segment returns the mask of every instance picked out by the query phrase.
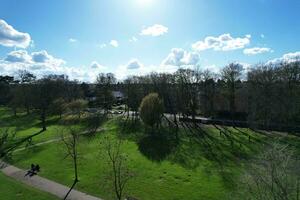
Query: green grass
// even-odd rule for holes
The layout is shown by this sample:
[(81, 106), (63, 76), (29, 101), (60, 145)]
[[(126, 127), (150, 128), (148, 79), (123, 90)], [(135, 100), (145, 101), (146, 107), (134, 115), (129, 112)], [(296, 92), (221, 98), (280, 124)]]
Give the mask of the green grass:
[(22, 184), (13, 180), (13, 179), (7, 177), (1, 173), (0, 174), (0, 199), (11, 200), (29, 200), (27, 199), (36, 200), (57, 200), (59, 199), (51, 195), (40, 191)]
[[(107, 174), (110, 170), (105, 157), (101, 156), (103, 149), (101, 142), (105, 136), (109, 135), (114, 138), (121, 138), (124, 142), (121, 150), (129, 156), (128, 164), (130, 169), (134, 172), (135, 176), (129, 183), (126, 189), (127, 194), (138, 199), (148, 200), (170, 200), (183, 199), (192, 200), (207, 199), (211, 200), (232, 199), (239, 182), (240, 177), (252, 157), (260, 153), (268, 142), (276, 139), (272, 137), (264, 136), (245, 129), (237, 129), (230, 127), (223, 129), (228, 135), (222, 134), (214, 127), (206, 126), (192, 132), (182, 129), (178, 132), (179, 140), (175, 138), (174, 130), (162, 129), (158, 135), (150, 136), (145, 134), (145, 128), (140, 124), (123, 128), (124, 122), (120, 119), (113, 119), (104, 124), (104, 131), (98, 133), (93, 137), (81, 136), (79, 146), (79, 175), (80, 181), (76, 187), (77, 189), (102, 198), (108, 200), (114, 199), (111, 183), (108, 179)], [(31, 163), (38, 163), (41, 167), (40, 175), (66, 185), (71, 185), (73, 178), (73, 166), (70, 159), (64, 159), (66, 150), (62, 141), (32, 148), (14, 153), (10, 162), (24, 169), (28, 169)], [(49, 129), (34, 140), (44, 141), (57, 136), (62, 127), (50, 120)], [(299, 138), (290, 137), (278, 139), (300, 148)], [(30, 125), (17, 133), (21, 136), (33, 131)], [(21, 125), (29, 116), (14, 120)], [(37, 125), (36, 116), (28, 122)]]
[[(18, 113), (17, 116), (12, 115), (12, 111), (5, 107), (0, 107), (0, 125), (1, 125), (0, 129), (8, 129), (11, 133), (16, 131), (16, 139), (27, 137), (37, 133), (41, 131), (41, 124), (38, 113), (34, 112), (27, 114), (23, 112)], [(33, 138), (32, 142), (33, 144), (42, 142), (47, 141), (52, 139), (61, 138), (62, 130), (64, 126), (59, 123), (59, 116), (48, 116), (46, 123), (47, 125), (47, 130), (38, 135)], [(76, 125), (78, 129), (82, 128), (83, 122)], [(23, 146), (27, 144), (24, 142)]]
[[(79, 171), (80, 181), (77, 186), (78, 189), (103, 198), (108, 200), (113, 199), (113, 193), (106, 175), (109, 170), (109, 166), (100, 154), (102, 147), (100, 143), (105, 135), (111, 135), (114, 137), (122, 137), (124, 141), (123, 150), (130, 158), (129, 163), (130, 169), (134, 170), (135, 177), (129, 184), (127, 188), (127, 193), (139, 199), (151, 199), (155, 200), (166, 199), (187, 199), (191, 200), (206, 199), (232, 199), (230, 195), (234, 190), (236, 183), (235, 183), (243, 169), (244, 164), (247, 156), (256, 152), (252, 147), (256, 147), (254, 143), (247, 144), (243, 138), (245, 136), (233, 135), (234, 138), (244, 141), (246, 145), (241, 146), (237, 144), (232, 145), (224, 138), (219, 136), (219, 134), (214, 128), (208, 127), (206, 131), (216, 138), (215, 145), (210, 141), (210, 148), (204, 144), (202, 138), (198, 141), (190, 141), (189, 138), (184, 136), (184, 132), (180, 132), (182, 140), (178, 143), (167, 140), (162, 142), (149, 139), (143, 136), (142, 129), (137, 127), (133, 133), (129, 131), (118, 134), (120, 127), (120, 123), (116, 120), (112, 120), (105, 124), (106, 131), (97, 134), (94, 138), (82, 137), (80, 139), (79, 152), (80, 156), (79, 163)], [(16, 153), (13, 157), (13, 163), (20, 167), (27, 168), (32, 163), (36, 163), (40, 164), (42, 170), (40, 175), (67, 185), (71, 185), (73, 177), (73, 170), (71, 161), (68, 159), (63, 159), (65, 151), (61, 142), (33, 148), (26, 151)], [(158, 149), (163, 149), (161, 153)]]

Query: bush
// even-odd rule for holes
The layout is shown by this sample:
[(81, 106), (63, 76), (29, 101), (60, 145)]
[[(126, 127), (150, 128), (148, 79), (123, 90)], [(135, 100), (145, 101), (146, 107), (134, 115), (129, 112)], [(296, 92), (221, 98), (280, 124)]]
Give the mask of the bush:
[(106, 115), (102, 114), (94, 114), (90, 115), (87, 119), (87, 128), (89, 135), (94, 135), (97, 131), (98, 129), (101, 125), (106, 119)]
[(81, 116), (82, 111), (86, 108), (88, 107), (88, 102), (86, 100), (80, 99), (76, 99), (78, 100), (75, 100), (69, 103), (67, 106), (70, 111), (74, 113), (72, 114), (77, 114), (79, 119)]
[(163, 116), (164, 108), (163, 101), (160, 99), (158, 94), (156, 93), (150, 93), (150, 94), (143, 98), (143, 99), (140, 105), (139, 110), (140, 116), (143, 122), (147, 125), (153, 128), (154, 126), (159, 124), (161, 121), (161, 117)]

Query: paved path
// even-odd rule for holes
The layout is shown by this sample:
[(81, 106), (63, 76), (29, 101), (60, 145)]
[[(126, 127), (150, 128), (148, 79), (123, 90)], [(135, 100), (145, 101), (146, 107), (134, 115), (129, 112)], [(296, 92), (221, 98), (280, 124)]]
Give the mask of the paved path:
[[(70, 188), (50, 180), (43, 178), (39, 176), (27, 177), (29, 176), (25, 177), (24, 176), (27, 172), (25, 171), (8, 164), (1, 161), (0, 162), (0, 171), (1, 171), (6, 175), (12, 178), (25, 184), (38, 189), (46, 192), (56, 196), (62, 200), (68, 191), (69, 189)], [(101, 200), (100, 198), (94, 197), (76, 190), (72, 190), (67, 199), (70, 200)]]
[(14, 152), (22, 151), (27, 149), (37, 147), (35, 146), (40, 146), (51, 143), (58, 142), (62, 140), (62, 138), (54, 138), (56, 139), (52, 139), (44, 142), (37, 143), (27, 147), (22, 147), (14, 150)]
[[(46, 192), (56, 196), (61, 199), (63, 199), (69, 190), (70, 188), (58, 183), (39, 176), (27, 177), (29, 176), (25, 177), (23, 176), (28, 172), (8, 164), (0, 160), (0, 171), (2, 171), (5, 175), (10, 177), (18, 181), (35, 188)], [(102, 200), (102, 199), (89, 195), (73, 189), (71, 193), (69, 195), (67, 199), (68, 200)], [(35, 146), (40, 146), (51, 143), (56, 142), (58, 142), (62, 140), (62, 138), (57, 138), (46, 141), (38, 143), (32, 146), (28, 147), (31, 148)], [(23, 148), (16, 149), (15, 152), (20, 151), (22, 151), (26, 149), (25, 147), (21, 147)], [(87, 133), (88, 132), (83, 132), (79, 135), (83, 135)], [(104, 130), (102, 129), (98, 129), (97, 131)]]

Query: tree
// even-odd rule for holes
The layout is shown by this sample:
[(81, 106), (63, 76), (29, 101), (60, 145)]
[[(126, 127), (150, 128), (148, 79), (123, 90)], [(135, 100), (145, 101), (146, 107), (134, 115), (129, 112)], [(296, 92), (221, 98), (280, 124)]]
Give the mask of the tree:
[(140, 116), (143, 122), (147, 125), (153, 128), (154, 126), (159, 124), (163, 115), (164, 111), (164, 107), (163, 102), (159, 97), (160, 96), (156, 93), (150, 93), (150, 94), (143, 98), (142, 102), (141, 102), (139, 110)]
[(67, 104), (67, 108), (73, 112), (75, 114), (77, 114), (79, 119), (81, 118), (82, 111), (86, 108), (87, 108), (88, 104), (89, 103), (85, 100), (81, 99), (76, 99), (78, 100), (75, 100)]
[(201, 73), (198, 69), (194, 70), (188, 69), (179, 69), (176, 73), (176, 82), (178, 85), (178, 103), (179, 109), (184, 117), (191, 115), (193, 119), (194, 120), (196, 116), (198, 107), (198, 103), (199, 87), (201, 79)]
[(140, 103), (143, 97), (142, 87), (142, 83), (139, 80), (137, 76), (131, 76), (133, 77), (128, 77), (124, 82), (126, 86), (125, 85), (125, 90), (124, 92), (126, 96), (127, 114), (127, 118), (129, 118), (130, 111), (132, 111), (132, 120), (133, 118), (135, 122), (137, 118), (137, 114), (139, 107)]
[(122, 200), (125, 192), (126, 186), (131, 178), (133, 178), (133, 174), (129, 169), (127, 163), (128, 156), (126, 154), (122, 153), (121, 146), (122, 148), (122, 141), (119, 139), (114, 139), (106, 136), (102, 141), (103, 148), (102, 155), (100, 155), (106, 158), (109, 165), (110, 170), (108, 178), (112, 183), (115, 194), (118, 200)]
[[(269, 148), (257, 158), (252, 164), (248, 173), (244, 176), (242, 181), (246, 187), (247, 195), (249, 200), (300, 200), (300, 175), (299, 170), (300, 164), (298, 159), (289, 146), (276, 143)], [(245, 195), (244, 191), (242, 195)]]
[(67, 157), (71, 157), (73, 163), (74, 169), (74, 178), (73, 183), (70, 189), (64, 198), (64, 200), (67, 199), (68, 196), (75, 186), (79, 181), (78, 176), (78, 151), (77, 147), (79, 135), (78, 133), (73, 127), (69, 126), (66, 131), (69, 133), (67, 136), (63, 134), (62, 136), (62, 140), (65, 145), (66, 149), (66, 154), (65, 158)]
[(0, 132), (0, 159), (7, 156), (13, 150), (12, 147), (14, 143), (13, 142), (15, 138), (16, 133), (10, 133), (8, 129), (1, 129)]
[(225, 80), (225, 85), (226, 95), (229, 102), (229, 109), (231, 114), (231, 118), (234, 119), (236, 110), (236, 105), (235, 101), (236, 97), (237, 81), (240, 80), (242, 74), (243, 68), (243, 67), (241, 64), (237, 63), (230, 63), (229, 65), (222, 69), (221, 76), (223, 80), (224, 82)]
[(110, 109), (114, 102), (114, 98), (112, 94), (112, 85), (116, 83), (116, 79), (114, 75), (115, 74), (110, 73), (104, 74), (105, 73), (100, 73), (97, 78), (96, 82), (97, 98), (97, 102), (101, 108), (102, 107), (105, 111), (107, 114), (109, 109)]
[(60, 97), (62, 97), (65, 92), (64, 89), (65, 84), (65, 80), (63, 79), (59, 76), (50, 75), (46, 77), (37, 81), (33, 86), (34, 105), (36, 109), (38, 109), (40, 113), (40, 118), (42, 126), (42, 130), (45, 131), (46, 129), (46, 118), (50, 107), (54, 100)]
[(206, 116), (210, 117), (214, 115), (214, 103), (215, 99), (216, 87), (215, 80), (214, 80), (216, 75), (208, 70), (205, 70), (202, 74), (203, 78), (202, 87), (203, 92), (202, 99), (202, 109), (204, 116)]
[(50, 110), (51, 108), (51, 113), (54, 114), (59, 115), (61, 120), (62, 117), (62, 114), (66, 111), (67, 107), (67, 105), (64, 99), (63, 98), (59, 98), (55, 100), (54, 100), (52, 104)]
[(11, 96), (11, 85), (15, 84), (16, 82), (12, 76), (0, 76), (0, 105), (7, 105), (10, 100)]
[(102, 123), (103, 123), (106, 118), (106, 115), (105, 114), (101, 114), (97, 113), (95, 114), (90, 114), (87, 118), (87, 124), (86, 129), (87, 127), (88, 132), (90, 135), (94, 135), (97, 131), (101, 124)]
[(19, 80), (21, 84), (26, 83), (31, 83), (35, 81), (36, 80), (36, 76), (28, 71), (26, 70), (19, 70), (18, 73)]
[(20, 99), (19, 100), (22, 106), (26, 109), (27, 113), (28, 115), (30, 111), (30, 109), (32, 106), (33, 97), (32, 94), (33, 91), (31, 90), (33, 89), (32, 85), (36, 80), (36, 76), (33, 74), (25, 70), (19, 70), (18, 73), (20, 83), (18, 87), (16, 89), (14, 93), (15, 94), (14, 98)]

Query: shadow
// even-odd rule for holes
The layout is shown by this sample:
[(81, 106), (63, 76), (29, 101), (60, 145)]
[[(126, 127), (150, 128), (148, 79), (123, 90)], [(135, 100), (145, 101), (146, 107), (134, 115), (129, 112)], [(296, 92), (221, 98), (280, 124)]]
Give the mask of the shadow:
[(145, 136), (145, 129), (143, 125), (140, 121), (123, 120), (120, 118), (116, 120), (117, 126), (117, 133), (119, 138), (133, 141), (137, 143)]
[(166, 159), (171, 153), (174, 148), (175, 147), (173, 142), (165, 136), (161, 135), (150, 135), (141, 139), (138, 144), (139, 151), (146, 157), (150, 160), (158, 162), (160, 162)]
[(35, 126), (37, 126), (38, 120), (38, 115), (34, 112), (33, 112), (29, 114), (28, 115), (23, 113), (16, 116), (12, 115), (4, 116), (6, 117), (1, 117), (0, 121), (2, 121), (4, 127), (17, 127), (18, 130), (25, 130)]

